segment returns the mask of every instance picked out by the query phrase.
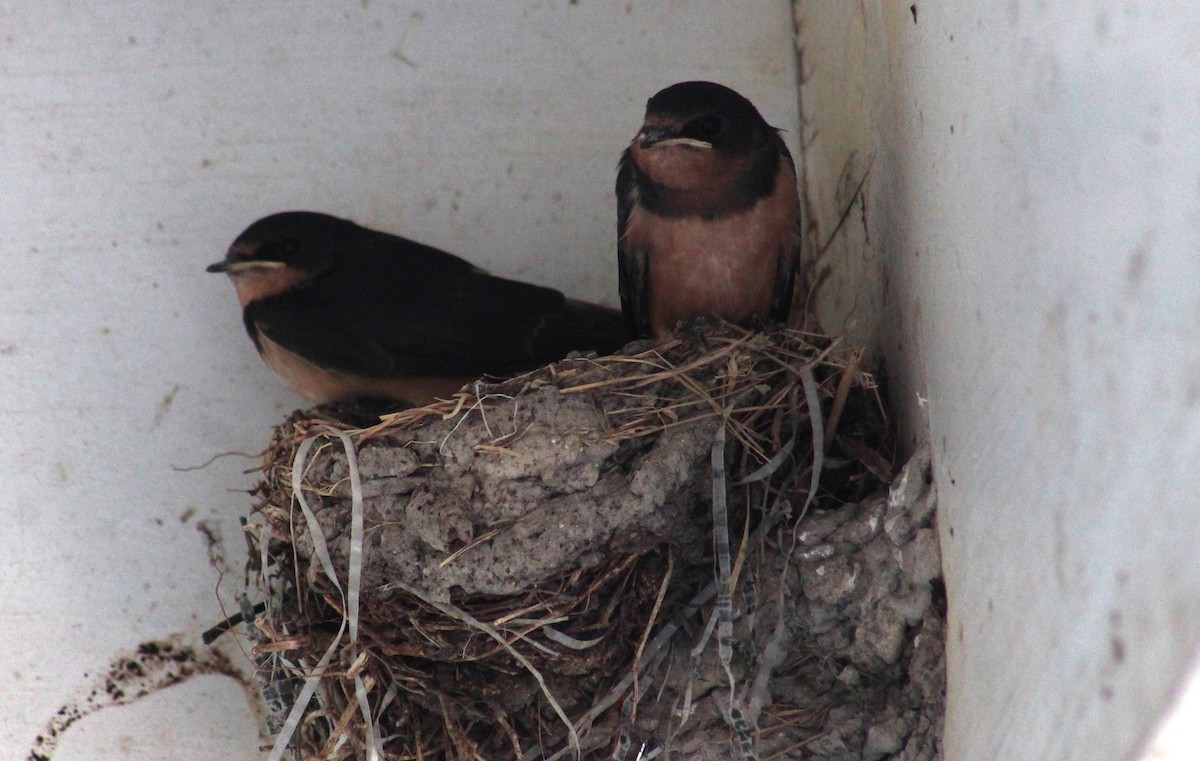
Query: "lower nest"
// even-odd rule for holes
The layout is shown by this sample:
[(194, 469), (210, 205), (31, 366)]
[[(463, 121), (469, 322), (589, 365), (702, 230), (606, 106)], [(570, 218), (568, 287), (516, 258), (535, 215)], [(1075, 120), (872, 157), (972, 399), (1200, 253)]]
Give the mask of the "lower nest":
[[(281, 726), (307, 677), (320, 677), (290, 741), (299, 758), (365, 758), (372, 744), (386, 758), (548, 758), (564, 752), (607, 758), (621, 742), (686, 744), (680, 708), (744, 678), (754, 743), (786, 749), (834, 707), (818, 702), (789, 715), (784, 701), (747, 690), (763, 667), (760, 652), (786, 611), (758, 612), (756, 599), (800, 586), (785, 555), (795, 522), (809, 506), (822, 511), (864, 499), (889, 480), (891, 456), (875, 383), (858, 368), (858, 352), (839, 351), (836, 341), (782, 329), (761, 335), (724, 325), (639, 347), (627, 355), (569, 359), (504, 383), (478, 383), (449, 400), (391, 415), (361, 430), (321, 418), (321, 409), (295, 415), (277, 429), (265, 460), (256, 544), (251, 553), (268, 609), (255, 628), (265, 693)], [(733, 590), (733, 657), (718, 658), (716, 645), (691, 653), (720, 586)], [(767, 675), (813, 670), (802, 649), (794, 648)], [(727, 711), (711, 713), (727, 739), (738, 732)], [(732, 545), (732, 565), (721, 582), (722, 545)]]

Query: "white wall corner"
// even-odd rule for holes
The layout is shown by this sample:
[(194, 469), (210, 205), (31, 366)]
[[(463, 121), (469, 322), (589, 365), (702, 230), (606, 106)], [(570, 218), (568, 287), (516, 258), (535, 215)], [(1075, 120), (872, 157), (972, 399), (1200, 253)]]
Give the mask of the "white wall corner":
[[(830, 242), (817, 264), (824, 276), (815, 307), (826, 328), (871, 345), (887, 370), (906, 445), (928, 430), (939, 488), (940, 530), (950, 607), (945, 759), (1124, 759), (1145, 746), (1170, 700), (1185, 681), (1200, 645), (1200, 467), (1200, 151), (1200, 6), (1091, 0), (1063, 5), (1018, 2), (852, 3), (797, 1), (806, 183), (812, 241)], [(1194, 759), (1200, 752), (1194, 743), (1153, 758)]]

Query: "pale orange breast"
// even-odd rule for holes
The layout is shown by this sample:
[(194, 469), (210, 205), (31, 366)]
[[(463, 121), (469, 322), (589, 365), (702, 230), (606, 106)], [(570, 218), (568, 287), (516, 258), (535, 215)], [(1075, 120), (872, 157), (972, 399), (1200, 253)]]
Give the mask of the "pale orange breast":
[(425, 377), (377, 378), (340, 374), (322, 368), (272, 341), (259, 332), (264, 361), (285, 387), (314, 404), (359, 399), (381, 399), (402, 400), (417, 405), (429, 404), (436, 398), (447, 398), (475, 379), (470, 377), (452, 378)]
[(791, 256), (795, 241), (796, 193), (793, 183), (790, 194), (785, 189), (766, 198), (745, 212), (707, 221), (695, 216), (672, 218), (654, 216), (638, 206), (632, 210), (626, 229), (626, 247), (647, 252), (649, 292), (647, 298), (651, 328), (655, 336), (671, 332), (679, 321), (689, 321), (702, 316), (718, 317), (737, 323), (767, 318), (781, 257)]

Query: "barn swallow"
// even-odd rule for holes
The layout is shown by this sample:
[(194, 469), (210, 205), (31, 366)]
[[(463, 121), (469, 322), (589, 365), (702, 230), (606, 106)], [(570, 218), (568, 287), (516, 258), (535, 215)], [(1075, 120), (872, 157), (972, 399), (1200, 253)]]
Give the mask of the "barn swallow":
[(265, 362), (285, 386), (313, 403), (364, 400), (400, 400), (420, 405), (450, 394), (483, 375), (506, 377), (562, 359), (572, 350), (612, 353), (627, 341), (627, 332), (618, 311), (567, 299), (557, 290), (493, 276), (447, 252), (324, 214), (294, 210), (272, 215), (251, 224), (232, 244), (225, 259), (208, 267), (206, 271), (226, 273), (234, 283), (247, 331)]
[(629, 330), (638, 337), (663, 335), (672, 331), (678, 322), (714, 316), (742, 324), (769, 319), (785, 323), (790, 311), (801, 236), (801, 210), (793, 158), (777, 131), (767, 123), (750, 101), (731, 89), (715, 83), (698, 81), (674, 84), (648, 99), (644, 124), (620, 159), (617, 178), (619, 283), (622, 306)]

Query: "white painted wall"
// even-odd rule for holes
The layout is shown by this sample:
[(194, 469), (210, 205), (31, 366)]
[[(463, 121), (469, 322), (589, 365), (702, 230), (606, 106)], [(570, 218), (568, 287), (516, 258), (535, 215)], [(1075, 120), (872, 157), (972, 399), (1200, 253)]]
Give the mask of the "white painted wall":
[[(828, 240), (868, 168), (864, 191), (822, 261), (830, 270), (821, 308), (828, 328), (848, 326), (878, 348), (890, 370), (907, 441), (929, 434), (934, 447), (950, 611), (947, 759), (1123, 760), (1145, 741), (1174, 692), (1184, 684), (1200, 643), (1200, 188), (1200, 4), (1087, 0), (1059, 3), (946, 0), (912, 3), (845, 3), (838, 0), (799, 0), (808, 193), (819, 241)], [(1200, 755), (1195, 734), (1162, 738), (1153, 758), (1193, 759)], [(1197, 700), (1174, 725), (1197, 727)]]
[[(220, 532), (230, 561), (241, 560), (238, 532), (252, 460), (224, 459), (201, 471), (177, 472), (223, 451), (260, 449), (270, 425), (295, 404), (260, 365), (242, 331), (228, 284), (201, 271), (252, 218), (286, 207), (321, 208), (451, 249), (493, 269), (615, 304), (611, 183), (617, 155), (638, 124), (644, 98), (670, 82), (696, 77), (722, 80), (751, 96), (772, 122), (797, 134), (787, 4), (498, 2), (147, 4), (111, 2), (8, 5), (0, 38), (0, 209), (6, 273), (0, 293), (0, 511), (0, 675), (0, 750), (18, 757), (54, 711), (91, 684), (84, 677), (142, 639), (195, 634), (220, 616), (199, 521)], [(919, 3), (915, 25), (907, 4), (800, 0), (807, 185), (815, 241), (828, 241), (822, 309), (828, 328), (850, 327), (885, 357), (907, 439), (929, 432), (935, 445), (951, 606), (949, 759), (1122, 759), (1143, 740), (1190, 669), (1200, 638), (1200, 476), (1200, 341), (1200, 6), (1171, 2)], [(68, 733), (57, 758), (253, 758), (258, 740), (240, 687), (210, 676), (84, 721)], [(1154, 758), (1191, 758), (1196, 746), (1162, 739)], [(833, 236), (865, 173), (864, 193)]]
[[(639, 125), (645, 98), (672, 82), (696, 77), (723, 81), (750, 96), (773, 123), (798, 136), (790, 11), (784, 0), (737, 6), (716, 0), (660, 2), (380, 2), (146, 3), (99, 2), (5, 3), (0, 38), (0, 224), (5, 272), (0, 297), (0, 606), (0, 751), (17, 759), (58, 706), (77, 698), (110, 659), (144, 639), (196, 635), (220, 616), (200, 521), (219, 533), (231, 564), (245, 553), (235, 519), (246, 512), (253, 459), (225, 458), (202, 470), (178, 472), (228, 450), (255, 452), (266, 444), (269, 427), (296, 404), (260, 365), (242, 329), (229, 283), (202, 271), (248, 222), (285, 207), (322, 209), (447, 248), (495, 270), (615, 305), (613, 181), (617, 156)], [(254, 723), (239, 687), (230, 680), (207, 676), (125, 708), (95, 714), (68, 732), (56, 759), (258, 758)]]

